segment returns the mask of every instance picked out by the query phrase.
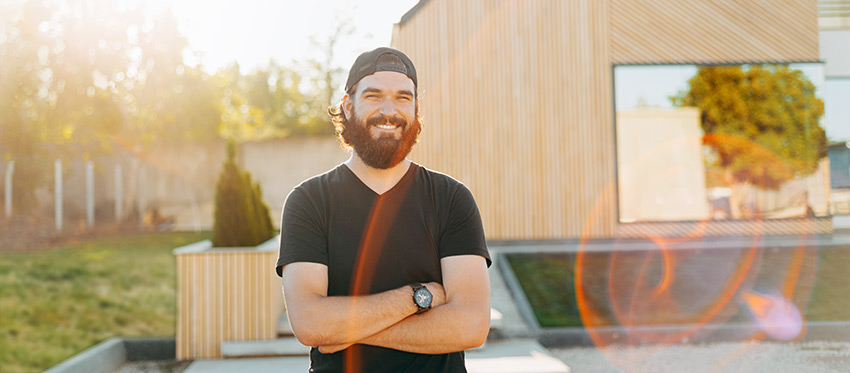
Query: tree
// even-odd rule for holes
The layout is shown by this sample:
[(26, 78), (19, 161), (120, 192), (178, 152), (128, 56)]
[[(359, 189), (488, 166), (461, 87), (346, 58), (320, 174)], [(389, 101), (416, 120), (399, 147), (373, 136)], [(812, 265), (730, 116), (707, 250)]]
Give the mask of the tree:
[(227, 158), (224, 164), (216, 186), (215, 201), (215, 216), (213, 230), (213, 246), (219, 247), (236, 246), (255, 246), (269, 239), (274, 235), (268, 208), (263, 201), (260, 186), (252, 182), (250, 174), (242, 171), (236, 163), (236, 144), (230, 141), (227, 146)]
[(76, 2), (60, 3), (54, 0), (29, 0), (3, 14), (4, 32), (0, 42), (0, 150), (5, 158), (16, 161), (14, 192), (17, 211), (24, 212), (34, 207), (36, 187), (46, 184), (54, 158), (74, 152), (92, 155), (103, 149), (108, 135), (120, 127), (120, 111), (116, 100), (108, 89), (107, 76), (117, 75), (126, 61), (125, 55), (119, 50), (126, 35), (117, 25), (133, 17), (131, 10), (115, 13), (90, 2)]
[(778, 189), (784, 182), (796, 178), (810, 175), (817, 170), (819, 160), (826, 156), (826, 142), (825, 131), (818, 122), (824, 111), (823, 101), (815, 96), (815, 87), (799, 70), (792, 70), (786, 65), (752, 65), (747, 67), (735, 66), (704, 66), (699, 68), (697, 74), (689, 80), (689, 90), (672, 99), (676, 106), (695, 106), (701, 110), (701, 125), (704, 132), (703, 143), (716, 151), (719, 166), (725, 168), (733, 183), (744, 182), (766, 189)]
[(221, 102), (222, 122), (219, 132), (223, 138), (239, 141), (275, 138), (284, 138), (292, 136), (331, 136), (334, 132), (326, 113), (327, 106), (316, 87), (308, 87), (301, 73), (293, 69), (282, 66), (271, 60), (266, 67), (258, 69), (249, 74), (242, 74), (237, 63), (218, 71), (214, 77), (217, 88), (221, 93)]
[[(267, 67), (246, 75), (235, 65), (212, 76), (184, 62), (183, 57), (188, 48), (187, 38), (180, 34), (176, 16), (167, 8), (139, 0), (23, 0), (7, 4), (0, 3), (0, 160), (15, 160), (14, 190), (15, 212), (26, 212), (36, 205), (35, 192), (39, 187), (50, 187), (53, 159), (80, 157), (97, 160), (99, 155), (110, 154), (118, 146), (140, 151), (162, 142), (201, 141), (223, 138), (239, 141), (297, 136), (333, 135), (334, 131), (326, 113), (327, 97), (334, 87), (333, 69), (325, 75), (325, 85), (297, 70), (271, 63)], [(135, 188), (131, 187), (124, 199), (129, 203), (134, 199)]]
[(354, 34), (355, 29), (351, 24), (351, 18), (342, 14), (336, 14), (334, 23), (336, 26), (328, 36), (320, 41), (315, 35), (310, 38), (312, 46), (320, 51), (321, 59), (310, 59), (306, 63), (315, 75), (313, 79), (315, 85), (323, 93), (319, 94), (323, 102), (324, 106), (332, 105), (334, 100), (334, 95), (344, 77), (345, 69), (335, 65), (336, 54), (337, 46), (345, 41), (346, 38)]
[(53, 159), (83, 156), (87, 158), (110, 153), (116, 143), (136, 147), (171, 138), (216, 138), (219, 116), (212, 88), (201, 73), (184, 65), (182, 55), (187, 46), (185, 38), (180, 35), (174, 15), (168, 9), (150, 9), (142, 1), (78, 0), (28, 0), (10, 7), (2, 15), (3, 34), (0, 41), (0, 157), (16, 160), (14, 188), (16, 211), (24, 212), (34, 206), (36, 188), (48, 184)]

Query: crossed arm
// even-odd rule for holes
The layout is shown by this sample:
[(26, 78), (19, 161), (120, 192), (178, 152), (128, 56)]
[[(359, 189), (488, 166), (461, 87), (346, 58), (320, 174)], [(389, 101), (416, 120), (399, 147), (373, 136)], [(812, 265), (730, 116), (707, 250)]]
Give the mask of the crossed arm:
[(287, 265), (283, 269), (283, 286), (289, 319), (296, 337), (302, 344), (319, 347), (322, 353), (336, 352), (356, 343), (366, 344), (419, 353), (435, 354), (459, 351), (480, 346), (486, 338), (489, 328), (490, 289), (485, 259), (477, 255), (447, 256), (440, 261), (444, 284), (432, 283), (426, 284), (434, 296), (431, 310), (420, 314), (415, 314), (417, 307), (413, 304), (411, 287), (406, 286), (381, 293), (364, 296), (327, 296), (327, 267), (321, 264), (300, 262)]

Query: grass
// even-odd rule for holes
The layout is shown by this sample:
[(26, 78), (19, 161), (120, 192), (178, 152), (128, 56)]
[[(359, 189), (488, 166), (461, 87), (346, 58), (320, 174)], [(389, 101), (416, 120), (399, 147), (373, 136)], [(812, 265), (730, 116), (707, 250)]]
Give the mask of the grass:
[[(749, 266), (743, 288), (752, 288), (766, 293), (773, 289), (782, 289), (785, 279), (792, 277), (790, 268), (801, 268), (795, 284), (795, 301), (807, 321), (850, 321), (850, 280), (846, 269), (850, 259), (850, 246), (807, 251), (798, 266), (792, 265), (791, 250), (770, 248), (761, 251), (760, 260)], [(723, 252), (699, 251), (684, 254), (685, 260), (680, 260), (670, 291), (671, 300), (652, 310), (651, 293), (647, 292), (635, 302), (625, 305), (636, 310), (633, 324), (662, 324), (693, 323), (700, 317), (694, 317), (721, 297), (716, 284), (729, 280), (733, 270), (723, 263), (742, 263), (745, 252), (730, 254), (728, 250)], [(526, 295), (540, 325), (546, 327), (582, 326), (574, 292), (575, 254), (560, 253), (556, 254), (514, 254), (508, 256), (508, 260)], [(631, 297), (641, 279), (651, 288), (662, 280), (660, 255), (646, 252), (621, 252), (612, 266), (612, 253), (590, 253), (586, 255), (583, 275), (588, 302), (599, 313), (593, 316), (595, 325), (615, 325), (620, 323), (613, 310), (611, 293), (617, 291), (621, 300)], [(723, 321), (734, 322), (751, 320), (751, 311), (741, 302), (740, 292), (718, 313)], [(614, 284), (620, 284), (612, 287), (608, 278), (614, 278)]]
[(44, 370), (93, 345), (114, 336), (174, 336), (176, 320), (176, 263), (171, 249), (193, 242), (209, 238), (209, 233), (190, 233), (175, 232), (123, 236), (73, 244), (53, 249), (25, 252), (0, 252), (0, 372), (27, 372)]
[(545, 327), (554, 326), (577, 326), (582, 324), (579, 315), (575, 298), (571, 290), (574, 289), (574, 255), (545, 254), (533, 255), (519, 254), (507, 256), (508, 260), (530, 303), (537, 319), (541, 326)]

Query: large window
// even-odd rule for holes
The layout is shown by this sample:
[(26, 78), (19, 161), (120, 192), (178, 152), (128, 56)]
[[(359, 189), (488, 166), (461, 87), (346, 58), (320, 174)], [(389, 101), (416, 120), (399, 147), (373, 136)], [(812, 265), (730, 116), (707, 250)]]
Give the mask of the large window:
[[(832, 78), (826, 77), (825, 82), (824, 96), (825, 108), (824, 121), (830, 143), (829, 150), (831, 189), (845, 189), (850, 188), (850, 148), (850, 111), (850, 87), (850, 78)], [(847, 213), (845, 210), (832, 212), (835, 213)]]
[(620, 222), (719, 220), (732, 219), (776, 219), (827, 215), (829, 188), (826, 133), (824, 129), (823, 70), (821, 63), (784, 65), (764, 64), (702, 66), (686, 65), (618, 66), (614, 67), (619, 206)]

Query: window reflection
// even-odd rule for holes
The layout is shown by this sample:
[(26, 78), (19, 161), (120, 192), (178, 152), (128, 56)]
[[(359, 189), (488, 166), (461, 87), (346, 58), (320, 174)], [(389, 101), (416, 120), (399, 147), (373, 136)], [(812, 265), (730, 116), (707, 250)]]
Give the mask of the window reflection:
[(824, 84), (822, 64), (756, 64), (709, 66), (681, 65), (655, 66), (616, 66), (614, 70), (618, 168), (619, 214), (621, 222), (745, 219), (777, 219), (829, 215), (829, 178), (826, 135), (821, 122), (825, 110), (821, 91)]

